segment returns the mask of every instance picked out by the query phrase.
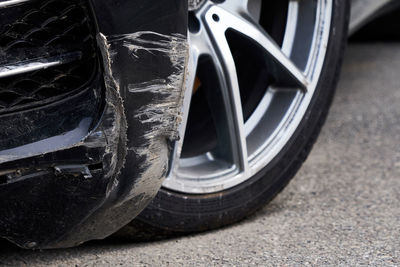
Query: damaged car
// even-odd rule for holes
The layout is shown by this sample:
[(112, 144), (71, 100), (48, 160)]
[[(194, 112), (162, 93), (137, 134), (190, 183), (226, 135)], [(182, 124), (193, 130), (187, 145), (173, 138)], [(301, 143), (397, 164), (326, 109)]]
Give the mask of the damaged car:
[[(35, 249), (72, 247), (89, 240), (105, 238), (119, 230), (118, 235), (157, 237), (208, 230), (236, 222), (251, 214), (278, 194), (295, 174), (306, 158), (325, 120), (338, 79), (347, 36), (350, 2), (345, 0), (162, 0), (1, 0), (0, 8), (0, 236), (24, 248)], [(357, 26), (366, 20), (360, 19)]]

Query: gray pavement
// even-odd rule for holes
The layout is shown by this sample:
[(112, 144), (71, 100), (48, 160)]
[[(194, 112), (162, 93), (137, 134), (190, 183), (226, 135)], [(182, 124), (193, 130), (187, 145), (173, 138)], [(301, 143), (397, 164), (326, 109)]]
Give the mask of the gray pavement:
[(131, 266), (141, 265), (164, 266), (202, 266), (225, 265), (246, 266), (251, 265), (274, 266), (301, 266), (305, 265), (350, 266), (360, 265), (381, 266), (400, 266), (400, 58), (400, 44), (380, 45), (351, 45), (348, 50), (342, 77), (334, 103), (326, 125), (308, 160), (293, 181), (272, 203), (244, 222), (221, 230), (159, 242), (120, 244), (109, 241), (95, 242), (73, 249), (36, 252), (20, 250), (2, 241), (0, 245), (0, 264), (18, 266), (24, 265), (37, 266), (45, 265), (88, 266), (112, 266), (116, 265)]

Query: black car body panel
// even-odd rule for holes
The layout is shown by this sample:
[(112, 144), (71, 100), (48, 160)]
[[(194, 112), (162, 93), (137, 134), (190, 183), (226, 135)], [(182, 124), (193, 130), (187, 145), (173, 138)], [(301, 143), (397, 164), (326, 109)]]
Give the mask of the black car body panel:
[[(50, 248), (75, 246), (88, 240), (103, 238), (111, 234), (134, 218), (156, 194), (169, 168), (169, 156), (175, 141), (179, 139), (177, 131), (184, 92), (184, 80), (187, 55), (187, 0), (94, 0), (86, 2), (84, 9), (91, 13), (92, 41), (95, 45), (93, 58), (95, 69), (89, 81), (58, 98), (54, 97), (29, 102), (28, 106), (6, 103), (0, 113), (0, 235), (24, 248)], [(76, 53), (76, 47), (57, 45), (52, 46), (47, 43), (42, 47), (17, 47), (6, 50), (4, 45), (0, 46), (0, 71), (13, 65), (20, 68), (33, 60), (46, 63), (51, 56), (61, 60), (66, 53), (78, 55), (85, 54), (84, 49)], [(2, 7), (0, 11), (18, 15), (26, 4), (40, 0), (31, 0), (15, 5)], [(34, 12), (45, 10), (50, 3), (39, 5)], [(19, 55), (9, 62), (11, 50)], [(21, 79), (25, 79), (25, 73), (19, 73)], [(52, 67), (39, 70), (47, 71)], [(7, 88), (0, 92), (9, 92)], [(3, 15), (0, 20), (6, 20)]]

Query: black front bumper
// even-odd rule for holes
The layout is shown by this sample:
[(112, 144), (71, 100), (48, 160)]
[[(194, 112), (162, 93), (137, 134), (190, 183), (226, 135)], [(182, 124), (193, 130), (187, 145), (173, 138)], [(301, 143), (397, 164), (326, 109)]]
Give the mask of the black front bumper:
[(93, 80), (77, 93), (53, 102), (0, 115), (0, 236), (26, 248), (50, 248), (75, 246), (88, 240), (104, 238), (128, 223), (150, 202), (157, 192), (169, 168), (169, 157), (174, 143), (179, 137), (177, 132), (184, 91), (184, 80), (187, 55), (187, 0), (91, 0), (89, 5), (93, 14), (98, 67)]

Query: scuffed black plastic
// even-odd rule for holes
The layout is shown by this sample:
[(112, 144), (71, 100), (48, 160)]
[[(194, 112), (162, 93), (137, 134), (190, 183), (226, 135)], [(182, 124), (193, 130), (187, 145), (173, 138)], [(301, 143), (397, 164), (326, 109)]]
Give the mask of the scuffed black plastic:
[[(187, 0), (91, 0), (93, 11), (96, 20), (98, 53), (102, 68), (102, 77), (99, 84), (92, 84), (79, 94), (71, 98), (23, 112), (17, 112), (0, 118), (0, 236), (26, 248), (53, 248), (74, 246), (91, 239), (99, 239), (108, 236), (132, 220), (150, 201), (156, 194), (169, 167), (169, 156), (173, 142), (179, 138), (177, 133), (184, 88), (185, 65), (187, 56)], [(98, 95), (99, 87), (103, 93)], [(16, 133), (21, 138), (14, 138)]]

